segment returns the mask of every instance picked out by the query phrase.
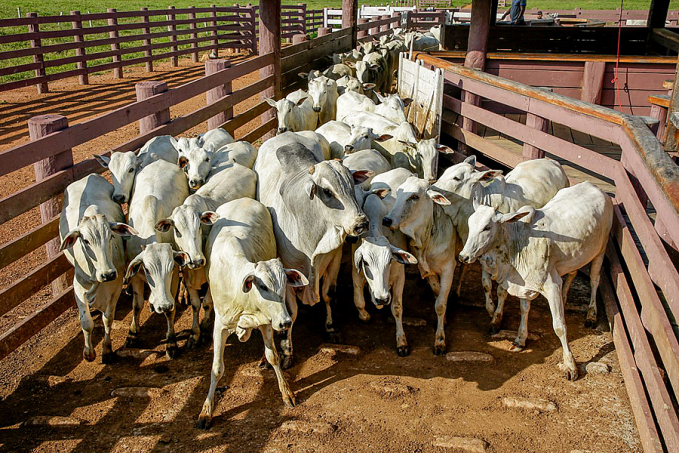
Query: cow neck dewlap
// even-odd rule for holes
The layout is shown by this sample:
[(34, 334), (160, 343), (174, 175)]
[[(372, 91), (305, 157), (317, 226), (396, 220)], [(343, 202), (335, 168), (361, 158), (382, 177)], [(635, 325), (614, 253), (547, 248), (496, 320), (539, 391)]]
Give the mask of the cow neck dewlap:
[(541, 291), (547, 276), (546, 270), (549, 264), (550, 258), (549, 242), (546, 238), (532, 237), (531, 225), (522, 221), (502, 225), (498, 237), (503, 237), (500, 242), (497, 238), (494, 244), (495, 248), (500, 254), (500, 259), (503, 259), (513, 267), (523, 278), (525, 287), (537, 291)]

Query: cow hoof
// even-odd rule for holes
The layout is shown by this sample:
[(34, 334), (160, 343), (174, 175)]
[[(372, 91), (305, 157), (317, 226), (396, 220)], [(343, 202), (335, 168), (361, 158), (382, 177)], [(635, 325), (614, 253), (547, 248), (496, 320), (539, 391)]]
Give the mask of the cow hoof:
[(342, 341), (341, 335), (339, 331), (326, 331), (325, 333), (326, 341), (333, 344), (340, 344)]
[(133, 337), (129, 336), (126, 339), (125, 344), (125, 348), (139, 348), (140, 344), (140, 343), (137, 337)]
[(195, 349), (199, 346), (200, 342), (200, 338), (196, 339), (194, 337), (190, 337), (187, 342), (187, 348), (191, 350)]
[(525, 346), (520, 345), (518, 342), (514, 341), (512, 345), (509, 350), (511, 352), (520, 352), (524, 350)]
[(102, 354), (102, 364), (109, 364), (114, 363), (117, 359), (117, 355), (113, 352), (110, 352)]
[(210, 417), (204, 416), (199, 416), (199, 417), (196, 423), (196, 428), (203, 430), (207, 430), (210, 426), (212, 421)]
[(565, 372), (565, 378), (570, 381), (574, 381), (577, 380), (578, 376), (578, 374), (577, 370), (568, 370), (566, 371)]
[(585, 328), (589, 328), (594, 329), (596, 326), (596, 321), (590, 320), (591, 319), (586, 319), (585, 324)]
[(410, 348), (407, 344), (406, 346), (403, 346), (397, 347), (397, 353), (399, 357), (406, 357), (410, 355)]
[(441, 346), (442, 345), (435, 345), (433, 349), (433, 354), (436, 356), (441, 356), (445, 354), (445, 345)]
[(271, 369), (273, 368), (269, 362), (267, 361), (265, 356), (263, 356), (260, 360), (258, 364), (259, 368), (262, 369)]
[(178, 348), (176, 344), (172, 344), (174, 345), (168, 345), (166, 348), (166, 357), (169, 359), (173, 359), (177, 357), (178, 353)]
[[(293, 356), (291, 355), (285, 355), (287, 356), (283, 356), (281, 363), (281, 368), (285, 370), (291, 368), (293, 365)], [(268, 364), (267, 360), (265, 362)]]
[(295, 403), (294, 396), (290, 396), (288, 397), (284, 397), (283, 400), (284, 406), (288, 408), (292, 408), (295, 407)]
[(359, 319), (364, 323), (368, 323), (371, 321), (371, 317), (367, 312), (364, 314), (359, 313)]
[(498, 334), (501, 329), (500, 330), (500, 326), (495, 324), (491, 324), (489, 328), (489, 335), (493, 336), (494, 335)]

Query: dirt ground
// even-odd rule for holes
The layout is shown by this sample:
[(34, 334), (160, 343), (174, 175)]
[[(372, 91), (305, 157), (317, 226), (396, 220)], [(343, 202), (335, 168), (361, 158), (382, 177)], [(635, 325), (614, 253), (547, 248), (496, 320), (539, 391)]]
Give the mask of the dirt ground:
[[(357, 451), (621, 452), (642, 450), (603, 309), (597, 329), (585, 329), (583, 307), (589, 299), (588, 281), (579, 275), (571, 290), (567, 322), (571, 347), (582, 374), (576, 382), (566, 381), (557, 366), (561, 359), (561, 346), (551, 327), (551, 317), (545, 301), (536, 301), (530, 314), (529, 331), (535, 335), (522, 353), (509, 352), (510, 341), (489, 337), (478, 266), (467, 272), (460, 301), (450, 297), (446, 330), (448, 350), (482, 352), (490, 362), (456, 362), (432, 355), (435, 327), (432, 292), (418, 281), (414, 268), (410, 269), (404, 298), (405, 330), (412, 352), (409, 357), (398, 358), (395, 348), (395, 328), (389, 309), (377, 310), (368, 302), (372, 320), (362, 324), (353, 305), (350, 268), (343, 266), (333, 308), (345, 345), (354, 346), (353, 354), (326, 348), (322, 334), (324, 306), (302, 307), (294, 332), (295, 365), (285, 372), (298, 402), (293, 409), (283, 407), (273, 371), (257, 367), (264, 347), (257, 333), (246, 344), (230, 338), (225, 352), (226, 372), (219, 386), (213, 427), (205, 432), (194, 427), (209, 386), (212, 351), (210, 344), (193, 351), (185, 348), (192, 311), (182, 306), (176, 324), (181, 349), (178, 359), (167, 360), (161, 341), (167, 329), (164, 317), (142, 311), (141, 349), (123, 348), (131, 317), (131, 301), (124, 295), (118, 306), (112, 338), (120, 358), (112, 365), (101, 365), (102, 320), (95, 318), (96, 362), (82, 361), (83, 338), (74, 307), (0, 363), (0, 451), (88, 452), (93, 451), (257, 451), (334, 452)], [(71, 82), (50, 84), (52, 93), (38, 98), (33, 88), (0, 95), (0, 151), (26, 140), (25, 121), (37, 113), (63, 113), (74, 123), (134, 101), (134, 83), (145, 78), (168, 80), (171, 87), (202, 75), (202, 67), (184, 61), (178, 70), (160, 66), (152, 75), (133, 67), (123, 81), (92, 77), (92, 86), (82, 89)], [(106, 150), (138, 134), (135, 123), (73, 152), (77, 161)], [(0, 319), (0, 333), (51, 297), (47, 289)], [(0, 287), (7, 285), (45, 258), (41, 249), (0, 274)], [(39, 222), (34, 211), (0, 227), (0, 243), (8, 240)], [(1, 197), (31, 183), (33, 173), (28, 169), (0, 179)], [(503, 328), (513, 330), (518, 327), (518, 300), (509, 298)], [(204, 97), (198, 97), (172, 110), (173, 117), (205, 105)], [(532, 409), (508, 407), (505, 402), (512, 398), (535, 405)], [(586, 372), (584, 366), (594, 361), (607, 365), (601, 373)], [(236, 108), (236, 114), (255, 104), (252, 99)], [(239, 78), (234, 88), (254, 82)]]

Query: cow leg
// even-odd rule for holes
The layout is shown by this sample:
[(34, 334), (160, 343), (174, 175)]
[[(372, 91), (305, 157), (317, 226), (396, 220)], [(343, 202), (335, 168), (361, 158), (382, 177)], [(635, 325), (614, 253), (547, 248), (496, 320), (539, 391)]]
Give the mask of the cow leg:
[(76, 304), (78, 308), (81, 327), (84, 335), (84, 345), (83, 356), (86, 361), (91, 362), (96, 358), (96, 353), (92, 341), (91, 335), (94, 327), (94, 323), (90, 313), (89, 305), (87, 301), (87, 291), (80, 283), (76, 277), (74, 277), (74, 292)]
[(439, 277), (435, 274), (426, 277), (426, 279), (430, 286), (436, 298), (437, 297), (438, 297), (440, 292), (441, 286), (439, 279)]
[(273, 339), (273, 330), (271, 325), (264, 325), (259, 327), (263, 337), (265, 348), (265, 353), (266, 359), (273, 368), (276, 375), (283, 402), (286, 407), (295, 407), (295, 400), (294, 395), (289, 386), (281, 369), (279, 357), (276, 351)]
[(181, 303), (184, 305), (188, 304), (187, 303), (187, 295), (188, 293), (190, 297), (190, 292), (188, 292), (186, 284), (185, 276), (184, 271), (182, 271), (179, 283), (179, 290), (177, 296), (177, 302)]
[(187, 343), (187, 347), (190, 349), (194, 349), (198, 346), (200, 339), (201, 330), (199, 327), (199, 316), (201, 305), (201, 301), (197, 289), (191, 287), (187, 287), (188, 292), (192, 309), (192, 320), (191, 335)]
[(465, 275), (467, 272), (469, 266), (467, 264), (463, 263), (462, 262), (460, 269), (460, 274), (459, 281), (456, 288), (456, 294), (458, 298), (460, 298), (461, 292), (462, 283)]
[(285, 338), (281, 340), (280, 344), (283, 355), (283, 359), (281, 365), (282, 369), (287, 369), (291, 367), (293, 363), (293, 353), (292, 332), (298, 313), (297, 298), (292, 288), (288, 287), (286, 293), (286, 301), (292, 321), (292, 324), (285, 334)]
[(322, 296), (326, 306), (326, 315), (325, 330), (327, 341), (334, 343), (340, 343), (341, 339), (339, 330), (335, 328), (332, 316), (331, 297), (328, 295), (330, 288), (336, 286), (337, 278), (339, 273), (341, 262), (342, 252), (341, 254), (341, 247), (338, 252), (336, 252), (324, 274), (322, 290)]
[(492, 299), (492, 281), (491, 276), (489, 273), (482, 269), (482, 284), (484, 291), (486, 309), (490, 317), (493, 318), (495, 317), (495, 305)]
[(490, 327), (490, 334), (493, 335), (497, 333), (501, 330), (501, 324), (503, 316), (504, 310), (504, 306), (507, 296), (507, 290), (500, 285), (498, 285), (497, 292), (498, 299), (498, 303), (493, 316)]
[(585, 326), (593, 328), (596, 326), (597, 318), (597, 313), (596, 296), (600, 280), (600, 274), (605, 254), (605, 247), (600, 254), (591, 262), (590, 269), (590, 286), (591, 290), (590, 301)]
[(518, 329), (517, 336), (514, 341), (510, 351), (515, 352), (519, 352), (523, 350), (525, 346), (526, 339), (528, 334), (528, 317), (530, 309), (531, 301), (527, 299), (521, 298), (520, 301), (520, 307), (521, 317), (520, 324)]
[(209, 339), (211, 335), (211, 330), (210, 326), (214, 321), (215, 316), (214, 309), (213, 301), (209, 287), (207, 293), (203, 299), (202, 304), (204, 310), (203, 319), (200, 325), (200, 334), (201, 342), (206, 343)]
[(563, 351), (563, 365), (559, 367), (565, 372), (567, 379), (574, 380), (578, 378), (578, 370), (567, 340), (567, 330), (565, 320), (564, 307), (562, 297), (562, 281), (560, 276), (555, 273), (557, 272), (553, 269), (543, 285), (544, 295), (548, 301), (553, 320), (553, 329), (561, 342)]
[(437, 316), (437, 327), (433, 352), (436, 355), (443, 355), (446, 349), (444, 325), (448, 298), (453, 281), (453, 276), (455, 268), (455, 262), (449, 262), (442, 270), (440, 277), (440, 291), (436, 299), (435, 305), (435, 309)]
[(139, 315), (144, 303), (144, 280), (138, 276), (134, 276), (130, 281), (130, 285), (132, 288), (133, 297), (132, 310), (132, 319), (125, 345), (126, 348), (135, 348), (139, 346), (138, 334), (139, 332)]
[(565, 306), (567, 299), (567, 297), (568, 293), (572, 283), (575, 278), (577, 274), (577, 270), (568, 274), (563, 284), (562, 293), (562, 299)]
[(197, 422), (197, 428), (202, 429), (206, 429), (210, 426), (214, 409), (214, 397), (217, 385), (224, 373), (224, 356), (225, 343), (230, 333), (228, 330), (224, 329), (220, 322), (215, 322), (213, 334), (214, 341), (213, 348), (213, 362), (211, 372), (211, 377), (210, 388)]
[[(402, 269), (398, 271), (396, 279), (392, 286), (392, 290), (393, 300), (391, 308), (392, 314), (394, 318), (396, 326), (396, 337), (397, 353), (401, 358), (410, 355), (410, 349), (404, 332), (402, 318), (403, 312), (402, 299), (405, 281), (405, 269), (401, 264)], [(395, 262), (392, 266), (396, 266)]]
[(359, 318), (363, 321), (366, 322), (370, 321), (370, 315), (365, 309), (365, 305), (364, 288), (366, 281), (364, 276), (352, 265), (352, 279), (354, 294), (354, 303), (358, 311)]
[(106, 310), (101, 314), (105, 332), (102, 349), (102, 363), (107, 364), (113, 362), (116, 356), (112, 349), (111, 336), (111, 329), (115, 315), (116, 308), (119, 297), (122, 290), (122, 276), (120, 279), (110, 285), (112, 290), (108, 303), (106, 305)]
[(176, 357), (178, 349), (176, 336), (174, 328), (174, 323), (176, 312), (176, 307), (171, 311), (165, 314), (168, 328), (166, 338), (166, 358), (172, 359)]

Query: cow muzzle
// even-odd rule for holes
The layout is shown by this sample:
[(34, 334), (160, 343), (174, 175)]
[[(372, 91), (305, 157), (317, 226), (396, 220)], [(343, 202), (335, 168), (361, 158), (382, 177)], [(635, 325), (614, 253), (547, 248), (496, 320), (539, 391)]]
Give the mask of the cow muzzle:
[(117, 271), (113, 270), (111, 270), (100, 274), (98, 278), (100, 282), (107, 282), (114, 281), (117, 277)]
[(395, 224), (392, 218), (388, 217), (384, 217), (382, 221), (382, 225), (389, 228), (393, 230), (396, 230), (398, 227), (399, 226)]
[(200, 188), (204, 183), (204, 180), (200, 179), (191, 179), (189, 182), (189, 184), (190, 188), (195, 190), (196, 189)]
[(391, 296), (388, 296), (384, 298), (375, 298), (373, 302), (375, 303), (376, 308), (381, 309), (385, 306), (389, 305), (391, 301)]
[(321, 107), (318, 107), (314, 106), (313, 109), (314, 112), (319, 113), (321, 112)]
[(204, 266), (205, 264), (205, 260), (201, 258), (191, 261), (188, 266), (190, 269), (198, 269)]
[(125, 195), (119, 194), (115, 194), (112, 196), (112, 200), (116, 203), (121, 205), (127, 202), (127, 198)]
[(470, 256), (465, 254), (460, 253), (462, 254), (458, 255), (458, 259), (461, 263), (465, 264), (469, 264), (473, 263), (474, 259)]
[(277, 324), (277, 325), (273, 326), (275, 331), (285, 331), (291, 328), (292, 326), (292, 319), (288, 316), (286, 316), (286, 317), (280, 320)]
[(170, 313), (172, 312), (174, 308), (174, 304), (170, 302), (164, 302), (162, 303), (155, 303), (154, 302), (153, 307), (158, 314), (165, 314)]
[(288, 129), (284, 127), (280, 127), (277, 129), (277, 133), (280, 134), (287, 132)]

